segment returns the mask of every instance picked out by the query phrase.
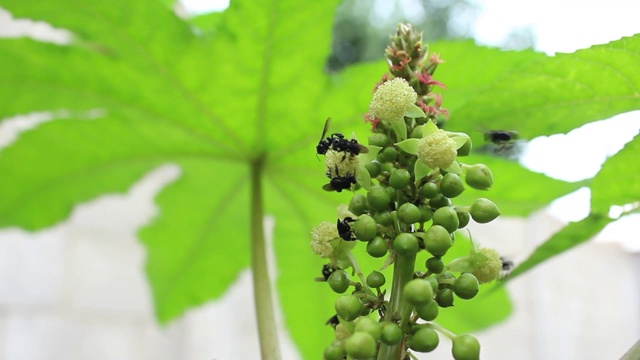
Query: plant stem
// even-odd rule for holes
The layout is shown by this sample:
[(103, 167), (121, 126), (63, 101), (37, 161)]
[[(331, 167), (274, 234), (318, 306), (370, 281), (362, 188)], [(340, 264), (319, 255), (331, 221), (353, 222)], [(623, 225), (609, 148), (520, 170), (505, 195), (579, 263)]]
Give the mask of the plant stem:
[[(415, 261), (415, 255), (409, 256), (404, 256), (396, 255), (396, 259), (394, 265), (393, 280), (390, 298), (389, 308), (385, 314), (385, 321), (393, 321), (406, 312), (403, 308), (411, 305), (403, 302), (403, 291), (404, 287), (413, 277)], [(378, 360), (387, 360), (400, 359), (400, 354), (402, 350), (402, 346), (403, 342), (396, 345), (391, 345), (381, 344), (378, 354)], [(407, 322), (402, 319), (403, 322)]]
[(271, 283), (268, 269), (264, 229), (264, 213), (263, 206), (262, 185), (261, 181), (263, 170), (265, 157), (264, 154), (255, 159), (251, 165), (251, 205), (252, 209), (251, 216), (251, 268), (253, 277), (254, 293), (254, 298), (256, 309), (257, 321), (261, 352), (261, 358), (268, 360), (280, 360), (280, 354), (274, 312), (273, 300), (271, 290)]

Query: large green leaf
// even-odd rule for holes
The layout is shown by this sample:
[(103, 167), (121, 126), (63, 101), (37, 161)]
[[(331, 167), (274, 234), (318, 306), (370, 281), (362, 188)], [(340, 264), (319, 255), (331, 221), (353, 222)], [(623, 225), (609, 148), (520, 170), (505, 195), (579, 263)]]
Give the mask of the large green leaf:
[(549, 239), (541, 245), (523, 262), (515, 269), (511, 273), (507, 280), (510, 281), (530, 270), (534, 267), (545, 261), (589, 240), (604, 228), (608, 224), (615, 220), (606, 216), (597, 214), (593, 214), (580, 221), (571, 223), (556, 233)]
[[(309, 230), (321, 217), (334, 219), (336, 196), (322, 191), (324, 168), (314, 157), (314, 143), (318, 140), (324, 119), (314, 111), (329, 83), (323, 73), (336, 1), (309, 4), (292, 1), (234, 2), (216, 25), (215, 37), (195, 35), (188, 25), (159, 3), (111, 1), (93, 5), (36, 2), (6, 1), (2, 4), (16, 16), (40, 19), (74, 32), (77, 41), (66, 47), (22, 39), (0, 40), (0, 118), (38, 110), (74, 110), (103, 109), (107, 115), (92, 122), (74, 119), (48, 123), (26, 134), (0, 154), (0, 226), (18, 225), (31, 230), (46, 227), (64, 219), (75, 205), (106, 192), (123, 192), (145, 173), (167, 161), (181, 166), (182, 177), (162, 191), (157, 200), (162, 213), (139, 234), (149, 250), (147, 268), (160, 321), (167, 322), (189, 308), (221, 295), (249, 263), (249, 170), (253, 159), (266, 153), (266, 209), (278, 218), (276, 247), (282, 270), (280, 284), (289, 322), (306, 318), (306, 326), (289, 326), (294, 337), (308, 353), (310, 338), (316, 355), (319, 340), (305, 334), (309, 322), (321, 326), (331, 314), (327, 289), (312, 281), (319, 273), (319, 261), (308, 248)], [(317, 313), (298, 314), (292, 304), (302, 304), (306, 288), (313, 288), (317, 298), (327, 297), (326, 307), (317, 306)], [(308, 198), (318, 199), (318, 204), (312, 207)]]
[(607, 213), (612, 205), (616, 205), (620, 206), (635, 203), (636, 207), (640, 201), (640, 161), (638, 161), (640, 154), (640, 134), (634, 137), (622, 150), (607, 160), (600, 171), (594, 178), (591, 183), (591, 203), (592, 211)]
[[(452, 114), (450, 123), (453, 130), (470, 130), (467, 125), (472, 124), (479, 130), (499, 129), (504, 130), (517, 130), (526, 138), (565, 132), (592, 121), (604, 119), (623, 112), (640, 109), (640, 75), (637, 70), (640, 60), (640, 34), (603, 45), (599, 45), (570, 54), (560, 54), (531, 61), (506, 73), (493, 82), (490, 87), (482, 88)], [(479, 64), (475, 67), (481, 72), (485, 64)]]
[[(547, 55), (530, 50), (512, 51), (503, 51), (496, 48), (476, 45), (472, 41), (437, 42), (429, 45), (430, 53), (438, 53), (445, 62), (439, 66), (435, 75), (437, 79), (445, 84), (448, 88), (441, 90), (437, 87), (436, 90), (444, 95), (443, 106), (450, 110), (456, 128), (463, 128), (471, 132), (477, 133), (481, 131), (491, 129), (491, 127), (480, 127), (475, 118), (468, 118), (457, 114), (459, 107), (463, 107), (478, 95), (490, 90), (498, 80), (517, 72), (531, 62), (546, 59)], [(460, 67), (456, 64), (466, 64)]]

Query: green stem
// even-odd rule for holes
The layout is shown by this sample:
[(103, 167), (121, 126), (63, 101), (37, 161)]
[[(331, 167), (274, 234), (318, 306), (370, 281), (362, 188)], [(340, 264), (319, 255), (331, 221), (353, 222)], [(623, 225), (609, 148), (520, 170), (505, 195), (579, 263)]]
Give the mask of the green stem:
[(371, 289), (367, 286), (365, 277), (359, 266), (357, 260), (351, 251), (348, 252), (348, 257), (351, 263), (354, 270), (358, 276), (361, 281), (362, 288), (364, 289), (367, 294), (375, 298), (375, 295)]
[[(410, 307), (410, 305), (403, 302), (403, 291), (404, 287), (413, 277), (415, 261), (415, 255), (409, 256), (404, 256), (396, 255), (396, 259), (394, 264), (393, 279), (389, 307), (386, 312), (384, 321), (393, 321), (399, 317), (404, 313), (406, 314), (404, 307)], [(400, 355), (402, 351), (402, 347), (403, 341), (400, 344), (392, 345), (381, 344), (378, 355), (378, 360), (387, 360), (400, 359)]]
[(251, 223), (251, 268), (253, 277), (254, 295), (261, 352), (261, 359), (278, 360), (281, 358), (279, 348), (274, 311), (273, 300), (271, 292), (271, 283), (268, 270), (264, 228), (264, 217), (262, 187), (261, 181), (264, 165), (265, 156), (263, 155), (256, 158), (251, 165), (251, 200), (252, 204)]
[(427, 325), (435, 330), (436, 330), (447, 337), (451, 340), (453, 341), (456, 337), (456, 334), (441, 326), (435, 323), (427, 323)]
[(633, 360), (640, 359), (640, 340), (638, 340), (623, 356), (620, 360)]

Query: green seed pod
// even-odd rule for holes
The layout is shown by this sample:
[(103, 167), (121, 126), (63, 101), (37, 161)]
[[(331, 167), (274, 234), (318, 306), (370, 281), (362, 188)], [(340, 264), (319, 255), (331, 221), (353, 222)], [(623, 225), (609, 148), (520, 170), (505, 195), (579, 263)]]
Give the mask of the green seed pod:
[(451, 272), (447, 271), (445, 271), (437, 276), (438, 286), (438, 288), (452, 288), (456, 278)]
[(417, 278), (409, 281), (405, 286), (403, 290), (404, 299), (410, 304), (414, 306), (419, 306), (427, 303), (432, 300), (433, 296), (433, 290), (431, 286), (428, 281), (424, 279)]
[(386, 322), (382, 327), (381, 336), (381, 341), (388, 345), (394, 345), (398, 344), (402, 341), (403, 335), (402, 331), (399, 326), (395, 323), (390, 322)]
[(367, 277), (366, 280), (367, 286), (374, 288), (378, 288), (384, 285), (386, 281), (385, 276), (380, 272), (376, 271), (372, 271)]
[(410, 337), (408, 343), (410, 348), (415, 351), (422, 352), (431, 352), (438, 346), (439, 342), (439, 338), (437, 332), (430, 327), (422, 327)]
[(432, 182), (428, 182), (423, 185), (423, 186), (421, 190), (421, 195), (426, 198), (428, 199), (432, 199), (441, 194), (438, 185)]
[(365, 332), (356, 332), (345, 341), (345, 346), (347, 354), (351, 357), (358, 359), (366, 359), (374, 356), (376, 352), (376, 340), (369, 334)]
[(496, 205), (492, 201), (485, 198), (478, 198), (471, 206), (469, 211), (471, 216), (476, 222), (481, 223), (487, 223), (493, 220), (499, 216), (500, 212)]
[(391, 199), (389, 194), (385, 188), (381, 186), (372, 186), (367, 194), (367, 201), (370, 207), (375, 210), (378, 211), (384, 210), (388, 210)]
[(367, 200), (365, 195), (361, 194), (357, 193), (359, 194), (354, 194), (350, 201), (348, 208), (349, 211), (358, 216), (364, 214), (368, 209)]
[(430, 257), (432, 258), (427, 259), (425, 263), (427, 270), (431, 272), (436, 274), (440, 274), (444, 269), (444, 264), (441, 258), (437, 257)]
[(389, 185), (395, 189), (402, 189), (406, 187), (411, 181), (411, 176), (409, 172), (405, 169), (395, 169), (391, 174), (389, 180)]
[(435, 300), (439, 306), (444, 308), (448, 307), (453, 306), (454, 298), (454, 291), (448, 288), (444, 288), (439, 290), (438, 290), (437, 294), (436, 292)]
[(365, 167), (369, 173), (371, 178), (375, 178), (380, 175), (382, 171), (382, 167), (380, 163), (379, 162), (374, 160), (368, 164), (365, 165)]
[(390, 187), (386, 187), (386, 191), (388, 192), (390, 199), (396, 199), (396, 193), (397, 193), (395, 189), (389, 186)]
[(436, 301), (432, 300), (424, 304), (415, 307), (416, 312), (420, 318), (426, 321), (433, 321), (438, 315), (439, 311), (439, 307)]
[(382, 257), (386, 255), (388, 251), (388, 247), (387, 244), (383, 238), (377, 235), (375, 238), (367, 243), (366, 250), (369, 255), (376, 258)]
[(335, 345), (332, 344), (326, 348), (325, 349), (323, 353), (324, 359), (325, 360), (343, 360), (346, 354), (345, 350), (343, 347)]
[(376, 146), (383, 148), (387, 146), (389, 143), (389, 139), (387, 135), (383, 133), (374, 133), (368, 137), (368, 141), (369, 145)]
[(363, 306), (358, 297), (351, 295), (342, 295), (336, 299), (334, 306), (335, 310), (339, 317), (346, 321), (352, 321), (356, 319), (360, 314), (362, 310)]
[(414, 235), (407, 233), (400, 233), (394, 240), (392, 244), (393, 248), (398, 255), (407, 257), (412, 256), (416, 254), (419, 248), (419, 244), (418, 240)]
[(438, 225), (432, 225), (426, 232), (424, 237), (424, 241), (426, 250), (434, 256), (439, 257), (445, 255), (448, 250), (452, 245), (451, 237), (447, 229), (442, 226)]
[(451, 233), (458, 229), (459, 224), (459, 220), (457, 215), (455, 211), (452, 207), (441, 207), (434, 212), (433, 217), (433, 225), (440, 225), (444, 227), (449, 233)]
[(408, 225), (416, 223), (421, 219), (421, 213), (417, 206), (410, 203), (404, 203), (398, 208), (397, 213), (398, 219), (403, 223)]
[(470, 216), (469, 212), (458, 208), (456, 208), (456, 213), (458, 217), (459, 223), (458, 227), (459, 229), (463, 228), (467, 226), (470, 220)]
[(434, 293), (438, 290), (439, 286), (437, 279), (434, 277), (429, 277), (425, 279), (429, 282), (429, 283), (431, 286)]
[(440, 194), (434, 198), (429, 200), (429, 206), (437, 209), (443, 207), (447, 207), (451, 206), (451, 201), (447, 198), (444, 196)]
[(352, 322), (341, 322), (336, 325), (335, 330), (335, 339), (339, 342), (341, 342), (347, 339), (353, 333), (355, 326), (356, 325)]
[[(381, 162), (382, 175), (385, 176), (389, 176), (389, 175), (395, 168), (392, 162)], [(380, 157), (380, 155), (377, 156)]]
[(472, 143), (471, 138), (467, 138), (469, 139), (464, 143), (462, 147), (460, 147), (457, 151), (457, 156), (467, 156), (470, 154), (472, 147)]
[(348, 274), (343, 270), (336, 270), (328, 277), (327, 281), (332, 290), (337, 293), (342, 294), (348, 289), (350, 284), (350, 280)]
[(443, 195), (448, 198), (454, 198), (461, 194), (465, 190), (463, 182), (459, 175), (451, 173), (447, 173), (443, 178), (440, 183), (440, 190)]
[(421, 216), (419, 222), (422, 223), (426, 222), (432, 219), (433, 212), (432, 211), (429, 207), (425, 206), (419, 206), (419, 208)]
[(377, 211), (374, 215), (374, 220), (379, 224), (383, 226), (390, 226), (393, 224), (394, 218), (393, 220), (393, 215), (390, 211), (386, 210), (382, 211)]
[(452, 344), (452, 353), (455, 360), (480, 360), (480, 345), (477, 339), (471, 335), (467, 334), (463, 334), (458, 336), (453, 339)]
[(362, 241), (370, 241), (376, 236), (377, 232), (377, 224), (375, 220), (371, 216), (367, 215), (361, 215), (351, 226), (352, 229), (357, 238)]
[(382, 150), (380, 154), (381, 157), (384, 162), (391, 162), (396, 160), (398, 156), (398, 152), (394, 147), (390, 146)]
[(482, 164), (477, 164), (469, 167), (466, 172), (465, 179), (466, 183), (473, 188), (480, 190), (487, 190), (492, 186), (493, 182), (493, 176), (491, 170), (486, 165)]
[(363, 332), (367, 333), (373, 337), (376, 341), (380, 340), (381, 334), (381, 328), (378, 323), (378, 322), (366, 316), (362, 316), (355, 320), (356, 327), (355, 325), (355, 332)]
[(454, 283), (453, 289), (456, 295), (463, 299), (470, 299), (476, 296), (479, 290), (479, 284), (477, 278), (473, 274), (469, 273), (463, 273), (458, 277)]

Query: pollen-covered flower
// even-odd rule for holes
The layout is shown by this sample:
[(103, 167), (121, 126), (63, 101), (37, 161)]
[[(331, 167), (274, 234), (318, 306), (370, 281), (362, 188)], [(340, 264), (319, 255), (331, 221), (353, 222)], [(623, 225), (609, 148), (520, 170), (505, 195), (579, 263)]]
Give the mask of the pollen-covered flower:
[(420, 140), (417, 151), (418, 159), (431, 168), (441, 168), (445, 169), (452, 165), (456, 158), (457, 152), (455, 142), (449, 137), (445, 131), (440, 129), (426, 136)]
[(416, 102), (417, 98), (417, 94), (414, 89), (410, 86), (406, 80), (402, 78), (395, 78), (378, 86), (369, 107), (370, 113), (373, 118), (378, 118), (385, 122), (402, 120), (404, 116)]
[(502, 269), (502, 262), (499, 255), (497, 251), (489, 248), (482, 248), (477, 251), (486, 256), (487, 260), (479, 266), (473, 271), (473, 274), (477, 279), (480, 284), (491, 282), (499, 277)]
[(344, 152), (340, 151), (329, 150), (325, 155), (325, 164), (327, 168), (327, 174), (328, 178), (345, 177), (351, 174), (351, 175), (355, 176), (357, 168), (359, 164), (359, 158), (349, 153)]
[(310, 244), (313, 251), (318, 255), (323, 258), (328, 258), (332, 256), (333, 248), (331, 241), (339, 237), (338, 231), (335, 223), (324, 221), (317, 225), (312, 229), (312, 239)]

